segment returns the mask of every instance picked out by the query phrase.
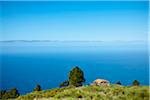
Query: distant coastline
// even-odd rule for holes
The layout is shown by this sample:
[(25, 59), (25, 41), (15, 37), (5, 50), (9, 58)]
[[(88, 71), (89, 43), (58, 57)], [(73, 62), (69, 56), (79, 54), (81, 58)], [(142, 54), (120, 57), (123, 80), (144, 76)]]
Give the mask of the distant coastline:
[(120, 40), (109, 40), (111, 41), (105, 40), (0, 40), (0, 42), (4, 43), (15, 42), (148, 42), (145, 40), (133, 40), (129, 41), (128, 39), (128, 41)]

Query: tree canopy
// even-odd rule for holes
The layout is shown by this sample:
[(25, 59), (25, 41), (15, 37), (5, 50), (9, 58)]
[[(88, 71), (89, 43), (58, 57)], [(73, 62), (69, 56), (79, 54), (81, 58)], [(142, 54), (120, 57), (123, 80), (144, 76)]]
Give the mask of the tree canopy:
[(85, 82), (84, 74), (82, 70), (78, 67), (77, 66), (73, 68), (69, 73), (69, 85), (75, 86), (77, 86), (75, 87), (82, 86), (83, 82)]

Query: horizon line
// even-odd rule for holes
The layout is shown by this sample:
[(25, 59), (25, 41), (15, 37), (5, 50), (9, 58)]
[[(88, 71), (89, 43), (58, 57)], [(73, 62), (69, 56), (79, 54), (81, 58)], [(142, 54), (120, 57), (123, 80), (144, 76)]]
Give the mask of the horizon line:
[(0, 40), (0, 42), (144, 42), (148, 40), (146, 40)]

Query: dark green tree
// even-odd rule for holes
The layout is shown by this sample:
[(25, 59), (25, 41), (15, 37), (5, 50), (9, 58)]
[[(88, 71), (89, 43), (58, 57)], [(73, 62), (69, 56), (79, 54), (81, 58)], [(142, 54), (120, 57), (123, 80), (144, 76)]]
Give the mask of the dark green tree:
[(17, 89), (15, 88), (12, 89), (8, 92), (10, 96), (10, 98), (16, 98), (20, 95)]
[(134, 86), (139, 86), (140, 84), (141, 83), (137, 80), (134, 80), (132, 84)]
[(78, 67), (77, 66), (75, 67), (70, 71), (69, 76), (69, 85), (79, 87), (77, 86), (82, 86), (83, 82), (85, 82), (84, 74), (82, 70)]
[(2, 100), (5, 99), (3, 100), (8, 99), (10, 98), (10, 93), (8, 92), (10, 91), (6, 92), (2, 95)]
[(69, 85), (69, 81), (68, 80), (63, 82), (58, 86), (61, 87), (65, 87)]
[(119, 81), (117, 82), (116, 83), (116, 84), (121, 85), (121, 82)]
[(1, 91), (1, 98), (2, 100), (5, 99), (3, 100), (7, 99), (16, 98), (20, 95), (17, 89), (15, 88), (10, 89), (12, 90), (6, 91)]
[(34, 91), (41, 91), (42, 89), (40, 85), (38, 83), (34, 89)]
[(6, 90), (0, 90), (0, 98), (1, 100), (3, 96), (6, 92)]

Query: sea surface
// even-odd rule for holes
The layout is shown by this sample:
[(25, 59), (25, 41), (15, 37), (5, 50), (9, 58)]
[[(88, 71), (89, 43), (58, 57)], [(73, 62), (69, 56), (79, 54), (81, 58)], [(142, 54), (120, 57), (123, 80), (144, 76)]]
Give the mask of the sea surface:
[(68, 74), (71, 69), (75, 66), (79, 66), (83, 70), (86, 81), (84, 84), (89, 84), (96, 79), (100, 78), (108, 80), (112, 83), (119, 81), (124, 85), (131, 85), (133, 80), (138, 79), (141, 85), (149, 85), (149, 68), (148, 51), (148, 47), (146, 42), (134, 41), (123, 42), (123, 41), (106, 42), (82, 41), (43, 41), (45, 42), (39, 41), (14, 41), (16, 42), (10, 41), (6, 41), (4, 42), (0, 42), (1, 51), (0, 54), (0, 69), (1, 67), (0, 74), (1, 77), (0, 82), (0, 89), (4, 89), (8, 90), (14, 87), (18, 89), (21, 94), (24, 94), (33, 91), (36, 84), (40, 84), (43, 89), (49, 89), (53, 88), (58, 87), (60, 83), (68, 79)]

